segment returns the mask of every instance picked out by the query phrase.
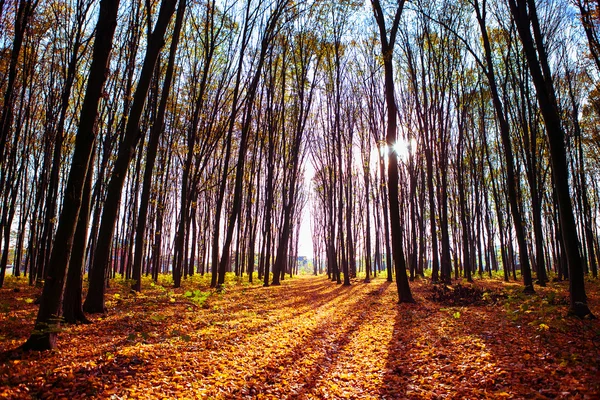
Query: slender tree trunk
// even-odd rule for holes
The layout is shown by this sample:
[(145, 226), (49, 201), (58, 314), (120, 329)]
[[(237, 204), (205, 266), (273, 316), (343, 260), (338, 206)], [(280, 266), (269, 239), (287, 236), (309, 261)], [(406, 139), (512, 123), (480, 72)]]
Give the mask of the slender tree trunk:
[(67, 266), (69, 264), (76, 226), (82, 202), (83, 191), (95, 139), (94, 127), (98, 111), (98, 105), (106, 77), (106, 71), (116, 25), (116, 18), (119, 4), (119, 0), (101, 0), (91, 65), (76, 138), (75, 150), (72, 159), (71, 168), (65, 192), (62, 211), (57, 230), (57, 236), (62, 239), (54, 245), (42, 294), (42, 299), (33, 332), (22, 348), (26, 350), (42, 350), (51, 349), (56, 346), (56, 326), (58, 325), (62, 303)]
[(260, 48), (260, 52), (258, 56), (256, 68), (246, 94), (246, 107), (243, 124), (242, 125), (235, 179), (232, 208), (229, 216), (226, 235), (221, 258), (219, 265), (217, 287), (221, 288), (224, 282), (226, 268), (229, 263), (229, 254), (235, 226), (241, 207), (241, 199), (242, 183), (244, 174), (245, 158), (248, 146), (248, 136), (251, 128), (253, 104), (255, 98), (267, 51), (275, 36), (276, 32), (276, 28), (280, 17), (287, 6), (290, 0), (279, 0), (275, 7), (275, 9), (268, 19), (267, 24), (261, 40)]
[(27, 28), (29, 26), (30, 20), (38, 4), (39, 0), (21, 0), (19, 2), (15, 17), (14, 32), (15, 30), (8, 72), (8, 78), (4, 95), (4, 100), (0, 117), (0, 167), (5, 168), (5, 147), (9, 139), (13, 120), (14, 92), (20, 53)]
[(160, 136), (164, 130), (164, 124), (167, 102), (171, 90), (171, 86), (175, 64), (175, 58), (185, 11), (187, 0), (180, 0), (176, 16), (175, 25), (171, 41), (168, 63), (162, 90), (162, 95), (159, 106), (157, 115), (152, 128), (148, 144), (141, 199), (138, 222), (136, 229), (133, 271), (133, 290), (137, 291), (141, 291), (141, 274), (144, 238), (145, 236), (152, 178), (158, 147)]
[(93, 165), (96, 151), (92, 151), (92, 155), (88, 167), (84, 190), (82, 196), (82, 202), (77, 224), (71, 257), (68, 268), (62, 312), (65, 322), (70, 323), (87, 323), (91, 322), (84, 315), (82, 303), (82, 294), (83, 276), (86, 260), (87, 236), (88, 232), (91, 203), (91, 198), (93, 171)]
[(527, 60), (530, 72), (536, 91), (538, 101), (548, 135), (553, 179), (557, 194), (560, 225), (570, 278), (570, 312), (575, 315), (581, 317), (592, 315), (587, 303), (587, 297), (585, 291), (584, 277), (577, 230), (570, 195), (570, 189), (563, 130), (546, 52), (542, 38), (534, 0), (509, 0), (510, 9), (516, 25)]
[(84, 311), (91, 313), (105, 313), (104, 298), (105, 286), (104, 281), (109, 262), (109, 256), (122, 192), (129, 165), (141, 136), (139, 124), (157, 59), (164, 42), (164, 36), (170, 20), (176, 5), (176, 0), (163, 0), (160, 9), (154, 31), (148, 39), (148, 45), (138, 84), (135, 93), (123, 140), (120, 146), (118, 155), (113, 168), (113, 172), (107, 190), (107, 197), (105, 201), (95, 254), (89, 277), (90, 281), (89, 290), (84, 303)]
[(392, 258), (392, 253), (390, 243), (390, 235), (388, 201), (386, 197), (386, 189), (388, 185), (385, 181), (386, 176), (385, 171), (384, 156), (380, 153), (379, 155), (380, 177), (381, 184), (379, 190), (383, 212), (383, 218), (384, 234), (383, 241), (385, 245), (386, 253), (386, 259), (387, 281), (392, 283), (392, 267), (393, 263)]
[(402, 240), (402, 228), (400, 224), (399, 196), (398, 191), (398, 155), (392, 149), (397, 139), (397, 109), (395, 100), (393, 70), (392, 57), (394, 44), (400, 18), (404, 4), (404, 0), (400, 0), (391, 30), (389, 41), (383, 12), (379, 0), (371, 0), (376, 20), (379, 28), (381, 44), (381, 53), (383, 57), (385, 78), (385, 88), (386, 102), (388, 107), (386, 140), (389, 151), (388, 156), (388, 197), (390, 209), (390, 217), (393, 253), (395, 267), (397, 288), (399, 296), (399, 302), (414, 302), (407, 277)]
[(485, 0), (481, 9), (478, 2), (475, 2), (475, 9), (480, 27), (485, 52), (486, 66), (486, 73), (499, 126), (502, 145), (506, 162), (507, 186), (511, 213), (519, 250), (519, 259), (525, 287), (525, 292), (531, 293), (534, 291), (526, 237), (521, 211), (519, 205), (517, 183), (517, 177), (514, 170), (514, 158), (510, 136), (510, 128), (508, 124), (496, 82), (491, 46), (489, 40), (485, 19), (486, 13)]

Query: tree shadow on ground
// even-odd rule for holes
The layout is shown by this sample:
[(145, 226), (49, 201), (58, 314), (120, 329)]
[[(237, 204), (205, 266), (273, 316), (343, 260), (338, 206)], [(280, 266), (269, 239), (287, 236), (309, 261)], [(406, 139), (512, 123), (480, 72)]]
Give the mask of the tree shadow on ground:
[(410, 355), (414, 345), (418, 337), (418, 317), (415, 315), (421, 304), (411, 304), (403, 303), (396, 306), (396, 312), (392, 336), (389, 340), (387, 350), (388, 354), (382, 379), (382, 384), (379, 391), (379, 398), (384, 399), (397, 399), (410, 398), (413, 392), (410, 379), (413, 373), (411, 369)]
[(388, 344), (388, 354), (383, 381), (379, 394), (381, 399), (478, 398), (573, 398), (587, 396), (594, 399), (600, 391), (600, 383), (597, 379), (597, 367), (589, 358), (592, 345), (584, 340), (577, 340), (578, 331), (571, 327), (566, 334), (560, 334), (558, 328), (539, 327), (540, 323), (533, 315), (506, 309), (502, 304), (489, 305), (452, 306), (420, 299), (416, 305), (398, 305), (392, 336)]

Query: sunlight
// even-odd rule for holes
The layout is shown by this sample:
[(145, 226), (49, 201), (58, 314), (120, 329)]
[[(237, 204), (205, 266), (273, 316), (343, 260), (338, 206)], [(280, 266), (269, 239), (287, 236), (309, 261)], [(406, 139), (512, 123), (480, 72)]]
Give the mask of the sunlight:
[(409, 147), (407, 142), (403, 140), (399, 140), (393, 145), (393, 149), (401, 160), (403, 161), (408, 159), (409, 153)]
[[(402, 162), (406, 162), (411, 154), (415, 154), (417, 145), (416, 139), (412, 138), (408, 140), (401, 138), (400, 137), (392, 147), (397, 155)], [(388, 147), (385, 143), (379, 146), (379, 153), (386, 159), (386, 165), (387, 163), (387, 159)]]
[[(313, 258), (313, 250), (312, 233), (310, 229), (311, 211), (313, 207), (312, 201), (313, 201), (311, 196), (309, 196), (308, 202), (303, 210), (301, 218), (301, 226), (298, 241), (298, 256), (305, 256), (309, 258)], [(303, 176), (304, 180), (304, 186), (308, 192), (311, 190), (311, 183), (315, 175), (315, 167), (308, 157), (304, 159), (302, 168), (304, 172)]]

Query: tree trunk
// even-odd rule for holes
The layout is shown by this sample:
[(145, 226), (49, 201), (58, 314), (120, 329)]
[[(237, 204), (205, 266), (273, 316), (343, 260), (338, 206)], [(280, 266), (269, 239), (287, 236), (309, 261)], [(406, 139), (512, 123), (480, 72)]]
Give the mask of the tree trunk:
[(510, 9), (516, 24), (517, 28), (526, 57), (548, 136), (553, 179), (557, 194), (560, 225), (570, 278), (570, 312), (575, 315), (581, 317), (592, 315), (587, 303), (587, 297), (585, 291), (584, 277), (577, 230), (570, 195), (570, 189), (563, 130), (551, 75), (546, 53), (539, 26), (535, 4), (533, 0), (509, 0)]
[(506, 119), (500, 95), (497, 87), (492, 56), (492, 52), (487, 31), (485, 19), (486, 12), (485, 8), (479, 9), (479, 2), (475, 2), (475, 9), (481, 32), (485, 52), (485, 56), (487, 68), (485, 72), (487, 77), (500, 130), (500, 134), (506, 162), (507, 186), (511, 213), (519, 250), (519, 259), (525, 287), (525, 292), (532, 293), (534, 291), (526, 237), (521, 212), (519, 205), (517, 185), (517, 177), (514, 170), (514, 159), (511, 141), (510, 128)]
[(93, 165), (95, 156), (95, 152), (93, 149), (87, 173), (84, 190), (82, 196), (82, 202), (75, 233), (73, 244), (72, 253), (68, 268), (62, 312), (65, 322), (70, 323), (88, 323), (90, 322), (83, 313), (82, 298), (83, 275), (86, 261), (85, 255), (87, 246), (87, 240), (91, 203), (91, 198), (93, 171)]
[(162, 0), (160, 10), (154, 30), (148, 40), (148, 45), (138, 84), (135, 93), (123, 140), (120, 146), (117, 158), (114, 165), (112, 175), (108, 186), (94, 258), (89, 276), (90, 286), (84, 305), (84, 311), (91, 313), (104, 313), (105, 274), (109, 263), (109, 256), (123, 187), (129, 165), (141, 136), (139, 124), (157, 59), (164, 42), (164, 36), (168, 25), (175, 8), (176, 0)]
[(399, 296), (399, 302), (414, 302), (408, 281), (406, 270), (402, 240), (402, 228), (400, 224), (400, 216), (398, 190), (398, 155), (392, 149), (397, 139), (397, 109), (395, 99), (392, 56), (394, 44), (400, 18), (405, 1), (400, 0), (391, 30), (389, 41), (383, 12), (379, 0), (372, 0), (374, 14), (379, 28), (381, 44), (381, 53), (383, 57), (385, 80), (385, 91), (386, 103), (388, 108), (386, 141), (389, 150), (388, 177), (388, 197), (390, 209), (390, 220), (392, 239), (393, 256), (395, 267), (397, 288)]
[(119, 0), (101, 0), (91, 65), (76, 138), (75, 149), (72, 159), (71, 167), (63, 201), (63, 206), (56, 234), (61, 240), (54, 244), (49, 266), (42, 294), (42, 298), (34, 329), (30, 337), (23, 346), (23, 350), (42, 350), (53, 349), (56, 345), (56, 337), (62, 303), (67, 266), (70, 259), (74, 235), (82, 202), (82, 196), (95, 138), (94, 126), (96, 121), (98, 105), (106, 77), (106, 71), (116, 25), (116, 18), (119, 4)]

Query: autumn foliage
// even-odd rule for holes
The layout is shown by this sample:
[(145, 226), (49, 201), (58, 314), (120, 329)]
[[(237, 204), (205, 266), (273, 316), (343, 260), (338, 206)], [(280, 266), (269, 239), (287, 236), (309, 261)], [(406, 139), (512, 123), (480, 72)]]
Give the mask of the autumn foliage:
[[(598, 321), (567, 317), (568, 302), (566, 283), (555, 283), (524, 296), (521, 285), (492, 280), (478, 280), (472, 285), (445, 289), (420, 279), (412, 285), (416, 304), (398, 304), (395, 286), (380, 278), (367, 285), (356, 280), (351, 287), (336, 285), (323, 277), (302, 277), (284, 281), (282, 286), (264, 288), (230, 278), (223, 293), (212, 292), (205, 281), (197, 277), (185, 282), (181, 289), (170, 289), (169, 283), (153, 284), (145, 281), (143, 294), (130, 293), (128, 282), (113, 281), (108, 292), (108, 313), (87, 325), (63, 326), (57, 350), (49, 352), (14, 352), (30, 333), (37, 307), (34, 302), (39, 290), (12, 279), (0, 293), (0, 349), (3, 353), (0, 369), (0, 398), (240, 398), (289, 399), (504, 398), (599, 398), (600, 326)], [(597, 281), (589, 283), (591, 310), (600, 315)]]

